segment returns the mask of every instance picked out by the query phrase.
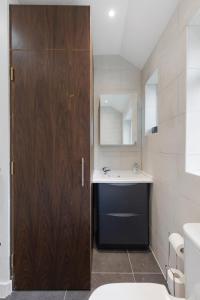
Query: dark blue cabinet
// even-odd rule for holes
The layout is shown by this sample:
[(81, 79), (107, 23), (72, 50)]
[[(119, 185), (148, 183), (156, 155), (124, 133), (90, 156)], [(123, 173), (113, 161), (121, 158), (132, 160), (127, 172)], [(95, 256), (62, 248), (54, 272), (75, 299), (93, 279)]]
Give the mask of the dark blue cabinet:
[(109, 183), (103, 184), (94, 184), (95, 207), (96, 215), (95, 219), (96, 227), (96, 244), (99, 249), (147, 249), (149, 246), (149, 183), (125, 184), (113, 184)]

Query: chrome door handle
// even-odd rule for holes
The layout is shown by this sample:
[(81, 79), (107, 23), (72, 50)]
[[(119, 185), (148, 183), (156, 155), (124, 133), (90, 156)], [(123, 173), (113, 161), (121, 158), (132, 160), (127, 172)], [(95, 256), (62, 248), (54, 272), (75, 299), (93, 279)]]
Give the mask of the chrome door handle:
[(131, 213), (108, 213), (107, 216), (121, 218), (128, 218), (137, 217), (141, 216), (141, 214)]
[(82, 159), (81, 166), (81, 184), (83, 188), (84, 186), (84, 166), (85, 162), (83, 157)]

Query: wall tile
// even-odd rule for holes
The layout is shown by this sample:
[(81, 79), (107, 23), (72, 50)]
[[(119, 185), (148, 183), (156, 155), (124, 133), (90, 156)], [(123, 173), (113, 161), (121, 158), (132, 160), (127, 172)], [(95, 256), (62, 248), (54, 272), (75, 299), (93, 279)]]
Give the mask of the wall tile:
[(186, 111), (186, 100), (187, 96), (186, 81), (186, 70), (184, 70), (178, 77), (178, 114), (184, 114)]
[(121, 152), (120, 159), (120, 170), (127, 170), (131, 169), (132, 171), (134, 164), (134, 163), (138, 163), (140, 166), (141, 168), (141, 152), (127, 152), (125, 155), (124, 152)]
[(179, 24), (178, 11), (176, 10), (169, 23), (166, 29), (160, 39), (160, 40), (155, 49), (155, 53), (159, 56), (163, 55), (166, 51), (167, 48), (170, 47), (171, 44), (174, 44), (179, 36)]
[(178, 113), (178, 80), (175, 80), (164, 89), (160, 92), (158, 97), (159, 99), (159, 106), (158, 104), (159, 110), (158, 114), (159, 116), (159, 123), (163, 123), (162, 122), (170, 119), (175, 117)]
[(139, 95), (140, 97), (140, 80), (141, 80), (140, 76), (140, 72), (133, 72), (133, 70), (131, 69), (122, 69), (124, 70), (120, 70), (121, 81), (120, 86), (123, 91), (123, 89), (128, 90), (134, 89), (138, 91), (139, 93), (138, 97)]
[(164, 88), (168, 86), (186, 67), (186, 47), (187, 43), (186, 38), (186, 33), (184, 30), (174, 44), (173, 42), (166, 50), (162, 57), (160, 67), (160, 84), (162, 88)]
[(196, 205), (188, 199), (180, 196), (180, 197), (177, 198), (175, 204), (175, 210), (178, 212), (175, 219), (176, 227), (181, 234), (183, 234), (183, 225), (186, 223), (199, 223), (200, 221), (200, 203), (198, 206)]
[[(159, 134), (155, 137), (143, 136), (143, 140), (142, 159), (143, 169), (152, 174), (154, 179), (154, 183), (151, 195), (151, 240), (152, 248), (164, 272), (167, 261), (168, 245), (168, 233), (173, 231), (183, 233), (182, 227), (185, 222), (200, 222), (200, 201), (199, 196), (200, 176), (193, 175), (186, 172), (185, 158), (186, 154), (186, 96), (187, 92), (186, 85), (186, 53), (187, 43), (186, 26), (191, 18), (200, 8), (200, 0), (183, 0), (175, 13), (148, 61), (145, 66), (142, 72), (142, 94), (144, 94), (145, 80), (152, 71), (158, 68), (160, 76), (159, 103)], [(198, 96), (200, 94), (197, 83), (197, 89), (193, 97), (194, 101), (193, 111), (196, 111), (196, 116), (191, 116), (191, 122), (196, 123), (196, 131), (189, 137), (200, 141), (198, 121), (199, 115), (198, 109), (199, 105)], [(190, 79), (194, 81), (198, 78), (198, 74), (192, 74)], [(143, 101), (143, 111), (144, 109), (144, 99)]]
[[(141, 72), (135, 67), (119, 56), (115, 55), (94, 56), (94, 95), (95, 93), (94, 102), (94, 139), (95, 145), (94, 164), (95, 168), (100, 169), (104, 166), (108, 166), (113, 169), (128, 169), (136, 162), (141, 163), (141, 104), (140, 106), (141, 98)], [(99, 145), (99, 102), (101, 94), (122, 93), (132, 93), (134, 90), (138, 95), (138, 138), (137, 145), (133, 146), (107, 146), (103, 147)]]
[[(150, 134), (146, 135), (144, 141), (143, 148), (145, 148), (145, 151), (149, 151), (155, 153), (159, 153), (160, 151), (160, 134), (159, 132), (156, 134)], [(158, 128), (158, 132), (160, 130), (159, 126)]]
[(180, 32), (184, 30), (185, 28), (189, 23), (196, 13), (198, 13), (198, 12), (200, 8), (200, 0), (183, 0), (179, 6), (178, 9), (179, 26), (179, 30)]
[(160, 143), (160, 150), (162, 153), (171, 154), (177, 154), (184, 153), (185, 149), (185, 115), (171, 119), (168, 120), (159, 125)]
[(154, 177), (155, 179), (165, 183), (170, 184), (173, 186), (177, 184), (176, 183), (178, 178), (177, 162), (177, 158), (176, 154), (170, 154), (160, 153), (155, 156), (154, 167)]
[(101, 152), (99, 158), (98, 156), (99, 161), (98, 163), (99, 169), (101, 169), (106, 166), (113, 170), (120, 170), (120, 157), (121, 159), (120, 153), (116, 152)]

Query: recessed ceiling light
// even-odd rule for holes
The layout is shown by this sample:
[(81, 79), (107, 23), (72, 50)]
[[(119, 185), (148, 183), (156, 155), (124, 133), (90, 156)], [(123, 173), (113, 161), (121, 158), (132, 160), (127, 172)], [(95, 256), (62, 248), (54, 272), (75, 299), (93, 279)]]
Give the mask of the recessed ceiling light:
[(104, 103), (107, 104), (108, 102), (108, 100), (104, 100)]
[(115, 16), (116, 12), (112, 9), (110, 10), (109, 10), (108, 14), (110, 18), (116, 17)]

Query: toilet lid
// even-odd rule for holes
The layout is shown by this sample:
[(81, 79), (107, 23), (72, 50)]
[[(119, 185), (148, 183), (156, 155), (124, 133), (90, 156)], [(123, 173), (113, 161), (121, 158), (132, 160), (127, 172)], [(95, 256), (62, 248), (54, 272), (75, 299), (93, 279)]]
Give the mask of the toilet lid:
[(171, 300), (171, 298), (167, 291), (167, 290), (164, 285), (147, 283), (117, 283), (115, 284), (110, 284), (104, 285), (98, 288), (94, 291), (89, 299), (90, 300)]

